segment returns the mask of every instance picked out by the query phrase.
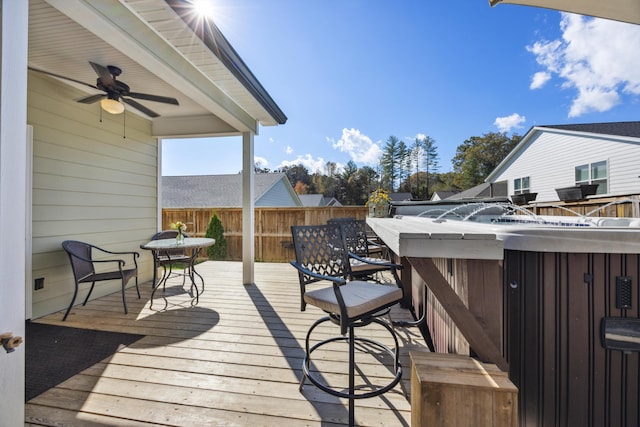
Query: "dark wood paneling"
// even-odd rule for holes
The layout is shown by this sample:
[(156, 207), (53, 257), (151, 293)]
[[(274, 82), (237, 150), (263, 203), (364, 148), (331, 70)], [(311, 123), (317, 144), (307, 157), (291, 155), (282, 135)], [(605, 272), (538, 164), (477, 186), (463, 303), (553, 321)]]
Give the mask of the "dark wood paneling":
[[(506, 251), (504, 269), (504, 313), (505, 357), (508, 361), (510, 378), (519, 389), (519, 414), (521, 426), (639, 426), (638, 395), (640, 385), (639, 354), (603, 349), (600, 338), (600, 323), (603, 316), (638, 318), (640, 301), (638, 282), (640, 278), (640, 256), (636, 255), (594, 253), (590, 254), (538, 253)], [(616, 307), (616, 278), (620, 276), (630, 276), (632, 281), (634, 302), (631, 309), (621, 310)]]

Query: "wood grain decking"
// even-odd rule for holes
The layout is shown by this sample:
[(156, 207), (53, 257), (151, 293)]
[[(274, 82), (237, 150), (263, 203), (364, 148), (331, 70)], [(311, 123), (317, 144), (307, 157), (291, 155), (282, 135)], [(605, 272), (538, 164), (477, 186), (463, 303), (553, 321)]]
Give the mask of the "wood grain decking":
[[(150, 283), (141, 284), (142, 299), (137, 300), (133, 288), (127, 291), (129, 314), (124, 316), (120, 294), (116, 293), (74, 308), (65, 323), (61, 322), (62, 311), (34, 321), (93, 329), (141, 334), (146, 337), (26, 403), (25, 425), (85, 426), (90, 425), (125, 426), (160, 425), (181, 426), (330, 426), (346, 424), (348, 418), (346, 402), (323, 392), (307, 382), (302, 394), (298, 390), (306, 329), (323, 313), (313, 306), (301, 313), (299, 305), (299, 286), (295, 270), (287, 263), (255, 263), (256, 285), (244, 286), (241, 282), (241, 263), (209, 261), (196, 266), (207, 284), (197, 307), (190, 307), (188, 294), (179, 292), (181, 280), (173, 279), (167, 310), (161, 310), (164, 305), (162, 299), (155, 299), (153, 310), (149, 309)], [(410, 426), (410, 373), (409, 350), (427, 349), (418, 328), (399, 328), (398, 333), (402, 349), (403, 381), (391, 391), (379, 397), (356, 401), (356, 424), (363, 426)], [(336, 344), (334, 348), (314, 353), (314, 363), (330, 383), (346, 386), (346, 345)], [(358, 369), (367, 375), (365, 380), (382, 383), (390, 376), (389, 369), (367, 354), (357, 353)], [(360, 331), (360, 335), (374, 338), (390, 344), (387, 333), (380, 327), (370, 326)], [(408, 311), (395, 306), (392, 312), (393, 319), (411, 319)], [(329, 325), (318, 329), (316, 336), (335, 335), (337, 327)]]

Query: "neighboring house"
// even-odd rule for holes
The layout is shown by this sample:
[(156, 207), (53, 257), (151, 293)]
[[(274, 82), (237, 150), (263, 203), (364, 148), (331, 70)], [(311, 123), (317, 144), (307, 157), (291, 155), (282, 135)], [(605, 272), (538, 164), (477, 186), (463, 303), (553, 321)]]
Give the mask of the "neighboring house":
[(485, 199), (506, 198), (508, 195), (508, 188), (506, 182), (486, 182), (466, 190), (453, 194), (445, 200), (479, 199)]
[(409, 192), (395, 192), (393, 193), (389, 193), (389, 197), (391, 198), (391, 201), (407, 201), (412, 199), (412, 194)]
[(325, 206), (342, 206), (342, 204), (334, 197), (325, 197)]
[[(220, 207), (242, 207), (242, 174), (229, 174), (227, 175), (168, 176), (162, 176), (162, 208), (197, 208)], [(256, 207), (289, 207), (302, 206), (301, 201), (294, 191), (289, 181), (284, 173), (263, 173), (254, 175), (254, 203)]]
[(596, 196), (622, 196), (640, 193), (640, 122), (615, 122), (610, 123), (540, 126), (532, 127), (518, 144), (487, 178), (487, 183), (495, 183), (499, 181), (508, 181), (508, 195), (527, 193), (537, 193), (536, 202), (558, 201), (559, 197), (555, 190), (580, 184), (599, 184)]
[(326, 206), (326, 202), (325, 197), (321, 194), (300, 194), (298, 196), (303, 206), (307, 207), (311, 207)]
[(325, 197), (320, 194), (304, 194), (302, 195), (298, 195), (303, 206), (309, 207), (328, 206), (343, 206), (335, 197)]
[(445, 199), (453, 196), (459, 192), (455, 191), (437, 191), (432, 194), (431, 201), (437, 201)]

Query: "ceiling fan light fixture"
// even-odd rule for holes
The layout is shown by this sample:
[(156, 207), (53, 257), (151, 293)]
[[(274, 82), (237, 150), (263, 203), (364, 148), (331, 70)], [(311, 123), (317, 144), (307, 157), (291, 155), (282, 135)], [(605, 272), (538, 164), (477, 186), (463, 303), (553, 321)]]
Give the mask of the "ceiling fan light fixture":
[(101, 99), (100, 104), (102, 109), (111, 114), (120, 114), (124, 112), (125, 108), (124, 104), (115, 99), (106, 98), (102, 100)]

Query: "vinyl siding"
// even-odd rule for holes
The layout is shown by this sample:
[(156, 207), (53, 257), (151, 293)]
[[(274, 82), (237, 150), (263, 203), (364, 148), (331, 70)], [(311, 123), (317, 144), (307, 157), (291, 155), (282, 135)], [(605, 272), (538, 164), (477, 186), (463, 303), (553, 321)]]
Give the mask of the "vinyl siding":
[(292, 207), (300, 205), (292, 196), (287, 187), (283, 178), (279, 180), (256, 201), (255, 206), (258, 207)]
[(493, 177), (492, 182), (508, 180), (509, 194), (514, 192), (513, 182), (515, 178), (530, 177), (530, 191), (538, 193), (536, 201), (557, 201), (558, 197), (555, 189), (575, 185), (574, 170), (575, 166), (606, 160), (608, 164), (608, 178), (609, 190), (607, 195), (616, 195), (637, 194), (640, 190), (640, 142), (627, 138), (601, 137), (588, 137), (550, 131), (544, 131), (536, 134), (523, 146), (510, 162), (504, 165), (501, 172)]
[[(150, 254), (138, 247), (157, 231), (157, 140), (150, 136), (151, 126), (149, 121), (129, 111), (125, 112), (126, 116), (103, 113), (101, 122), (99, 104), (85, 105), (74, 101), (85, 94), (53, 79), (29, 72), (27, 121), (33, 126), (33, 202), (32, 209), (33, 247), (32, 268), (33, 278), (45, 277), (44, 289), (33, 292), (33, 319), (66, 308), (71, 300), (74, 287), (71, 269), (67, 255), (61, 248), (61, 242), (68, 239), (84, 241), (114, 251), (139, 251), (140, 283), (151, 278), (152, 266)], [(92, 298), (119, 291), (119, 282), (103, 282), (94, 289)], [(82, 302), (88, 287), (81, 287), (75, 303)]]

